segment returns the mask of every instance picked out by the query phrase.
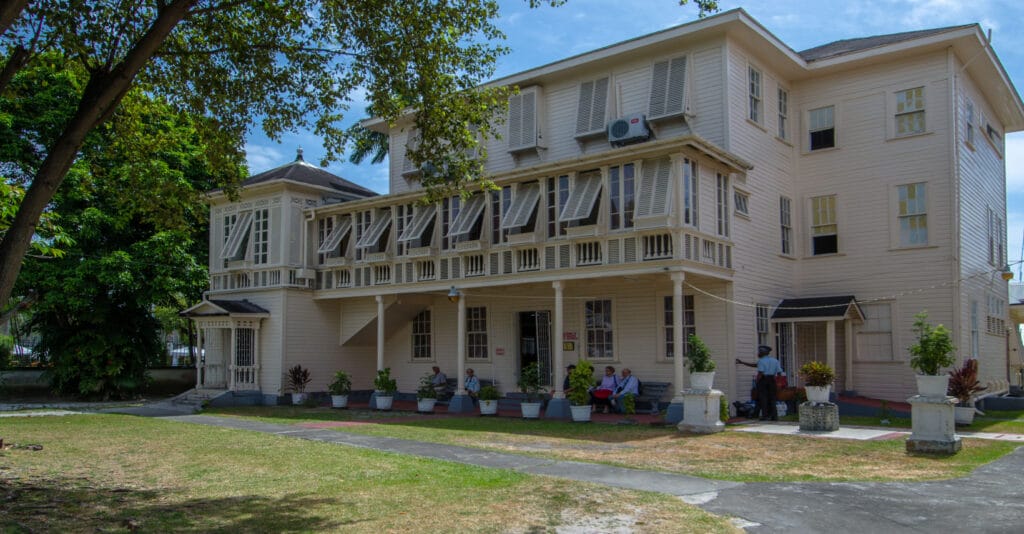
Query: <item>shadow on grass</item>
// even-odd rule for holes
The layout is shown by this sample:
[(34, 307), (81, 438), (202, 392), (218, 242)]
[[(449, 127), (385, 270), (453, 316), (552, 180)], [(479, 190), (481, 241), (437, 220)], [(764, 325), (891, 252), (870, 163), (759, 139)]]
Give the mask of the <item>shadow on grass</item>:
[(309, 495), (295, 494), (272, 498), (261, 496), (244, 496), (177, 500), (174, 495), (156, 490), (108, 487), (89, 480), (55, 477), (46, 479), (4, 480), (0, 493), (0, 532), (97, 532), (101, 531), (200, 532), (304, 532), (333, 530), (371, 520), (367, 518), (346, 521), (322, 516), (311, 510), (326, 507), (354, 514), (362, 513), (355, 506), (336, 499), (317, 498)]

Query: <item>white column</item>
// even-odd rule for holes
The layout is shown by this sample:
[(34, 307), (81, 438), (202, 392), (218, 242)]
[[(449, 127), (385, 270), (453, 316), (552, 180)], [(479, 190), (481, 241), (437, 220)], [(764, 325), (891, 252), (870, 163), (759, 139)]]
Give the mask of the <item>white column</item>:
[(377, 335), (376, 339), (377, 359), (377, 370), (379, 371), (384, 369), (384, 348), (385, 330), (384, 303), (382, 294), (375, 297), (377, 305)]
[(252, 341), (253, 347), (253, 368), (251, 371), (253, 374), (252, 378), (253, 386), (256, 390), (260, 390), (260, 382), (259, 378), (261, 366), (260, 364), (259, 335), (260, 330), (259, 327), (260, 325), (258, 321), (253, 329), (252, 327), (253, 337)]
[(836, 336), (835, 321), (831, 320), (826, 323), (826, 346), (827, 363), (833, 370), (836, 369), (836, 352), (835, 348)]
[(202, 379), (204, 372), (203, 368), (205, 363), (203, 358), (205, 346), (205, 335), (204, 337), (205, 329), (203, 328), (199, 328), (197, 324), (197, 349), (198, 351), (195, 356), (196, 378), (196, 387), (197, 389), (201, 388), (203, 384)]
[(460, 294), (458, 301), (457, 328), (457, 359), (458, 363), (457, 368), (458, 379), (457, 386), (457, 394), (462, 395), (466, 395), (465, 384), (466, 358), (466, 299), (464, 294)]
[(677, 401), (682, 402), (682, 392), (684, 388), (684, 343), (687, 341), (683, 339), (683, 283), (686, 274), (682, 272), (675, 272), (670, 275), (673, 283), (673, 353), (674, 377), (677, 394), (673, 402)]
[(237, 344), (236, 327), (234, 321), (232, 321), (230, 329), (230, 335), (231, 337), (229, 345), (229, 353), (227, 356), (228, 363), (227, 367), (229, 375), (228, 380), (229, 389), (233, 391), (235, 390), (235, 356), (237, 348)]
[(845, 343), (845, 378), (844, 383), (846, 391), (854, 391), (854, 386), (853, 365), (854, 353), (853, 323), (851, 319), (846, 319), (844, 323)]
[(555, 290), (554, 313), (554, 331), (552, 335), (554, 350), (555, 361), (554, 370), (553, 398), (561, 399), (566, 397), (563, 389), (563, 385), (565, 373), (564, 368), (565, 368), (563, 348), (563, 337), (564, 323), (563, 310), (564, 306), (563, 299), (563, 293), (564, 285), (562, 281), (556, 281), (551, 284)]

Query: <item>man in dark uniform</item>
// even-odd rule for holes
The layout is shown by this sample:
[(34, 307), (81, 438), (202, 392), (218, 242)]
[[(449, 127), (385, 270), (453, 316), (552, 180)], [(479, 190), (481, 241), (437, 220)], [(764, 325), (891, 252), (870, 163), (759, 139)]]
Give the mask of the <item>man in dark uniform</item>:
[(755, 367), (758, 371), (756, 384), (760, 417), (761, 422), (769, 419), (773, 421), (778, 421), (776, 403), (777, 392), (776, 385), (776, 375), (782, 373), (781, 365), (777, 359), (771, 355), (771, 347), (762, 344), (758, 349), (758, 361), (755, 363), (745, 362), (737, 358), (735, 362), (750, 367)]

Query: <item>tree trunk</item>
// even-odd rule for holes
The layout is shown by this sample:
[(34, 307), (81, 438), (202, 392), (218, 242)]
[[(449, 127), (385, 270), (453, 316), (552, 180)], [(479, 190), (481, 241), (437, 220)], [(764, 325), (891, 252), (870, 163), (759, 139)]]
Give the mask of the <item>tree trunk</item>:
[(40, 217), (65, 177), (88, 133), (109, 118), (131, 86), (137, 74), (151, 59), (178, 23), (183, 20), (197, 0), (178, 0), (170, 3), (161, 10), (148, 31), (130, 50), (123, 61), (109, 72), (97, 71), (91, 75), (76, 112), (47, 154), (24, 198), (10, 227), (0, 242), (0, 302), (7, 302), (10, 298), (25, 255), (29, 247)]
[(28, 0), (6, 0), (0, 4), (0, 36), (4, 35), (24, 9), (28, 3)]

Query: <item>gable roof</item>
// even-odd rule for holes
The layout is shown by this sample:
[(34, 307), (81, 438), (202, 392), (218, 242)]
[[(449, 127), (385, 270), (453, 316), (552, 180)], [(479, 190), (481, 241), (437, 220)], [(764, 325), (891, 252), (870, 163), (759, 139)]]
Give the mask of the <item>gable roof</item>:
[(839, 40), (802, 51), (798, 53), (806, 62), (811, 62), (875, 48), (938, 34), (972, 28), (974, 24), (896, 33), (859, 38)]
[(178, 315), (188, 317), (215, 316), (236, 316), (236, 315), (269, 317), (270, 312), (266, 309), (245, 299), (239, 300), (215, 299), (217, 300), (205, 300), (180, 312)]
[(288, 181), (336, 191), (342, 194), (343, 200), (351, 200), (379, 196), (375, 192), (333, 174), (321, 168), (305, 162), (300, 148), (296, 159), (292, 162), (249, 177), (240, 184), (243, 188), (248, 186), (276, 181)]
[(850, 295), (834, 296), (785, 299), (778, 304), (771, 319), (806, 319), (845, 318), (853, 311), (855, 318), (863, 319), (864, 315), (856, 301), (855, 297)]

